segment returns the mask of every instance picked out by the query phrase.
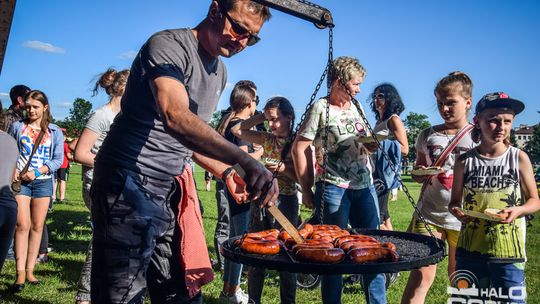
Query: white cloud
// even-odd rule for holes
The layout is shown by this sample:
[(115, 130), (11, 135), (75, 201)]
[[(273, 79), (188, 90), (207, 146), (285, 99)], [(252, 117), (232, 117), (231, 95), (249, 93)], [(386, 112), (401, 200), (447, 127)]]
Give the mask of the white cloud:
[(132, 60), (136, 57), (137, 53), (136, 51), (135, 51), (132, 50), (121, 53), (118, 57), (121, 59), (130, 60)]
[(9, 98), (9, 93), (0, 92), (0, 98)]
[(52, 44), (35, 40), (24, 41), (23, 46), (25, 47), (39, 51), (51, 53), (63, 54), (66, 52), (63, 48), (56, 46), (52, 45)]
[(231, 89), (234, 87), (234, 83), (228, 82), (227, 82), (224, 90)]
[(59, 108), (68, 109), (72, 107), (73, 103), (74, 102), (57, 102), (59, 103), (55, 103), (55, 106)]

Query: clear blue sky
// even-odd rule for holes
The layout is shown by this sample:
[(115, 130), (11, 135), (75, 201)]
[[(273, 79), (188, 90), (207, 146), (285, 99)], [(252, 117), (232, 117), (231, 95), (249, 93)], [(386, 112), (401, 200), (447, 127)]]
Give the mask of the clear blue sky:
[[(336, 25), (334, 33), (334, 56), (347, 55), (357, 57), (369, 72), (358, 97), (367, 109), (366, 98), (376, 85), (382, 82), (391, 82), (399, 89), (406, 106), (402, 119), (410, 111), (428, 115), (432, 124), (441, 122), (432, 92), (437, 81), (451, 71), (460, 70), (469, 74), (474, 82), (474, 102), (487, 92), (502, 90), (526, 103), (526, 111), (518, 117), (516, 123), (534, 124), (539, 122), (540, 98), (540, 1), (459, 0), (451, 1), (421, 0), (402, 1), (317, 0), (313, 1), (331, 11)], [(65, 117), (73, 100), (78, 97), (92, 101), (94, 109), (107, 102), (104, 92), (91, 98), (91, 91), (96, 75), (112, 66), (118, 69), (129, 68), (134, 54), (152, 33), (167, 28), (194, 27), (206, 14), (210, 0), (169, 0), (145, 1), (141, 0), (87, 1), (58, 0), (42, 1), (18, 0), (0, 81), (0, 98), (6, 108), (9, 103), (8, 93), (11, 86), (22, 83), (45, 92), (51, 100), (53, 115), (57, 118)], [(299, 114), (303, 111), (326, 64), (328, 31), (316, 29), (312, 24), (274, 10), (273, 17), (263, 28), (260, 34), (262, 41), (233, 58), (224, 60), (228, 70), (228, 88), (222, 96), (218, 109), (226, 107), (231, 85), (242, 79), (252, 79), (259, 87), (259, 95), (263, 101), (273, 95), (283, 95), (291, 100)], [(325, 86), (318, 95), (327, 94)], [(373, 115), (368, 114), (373, 124)]]

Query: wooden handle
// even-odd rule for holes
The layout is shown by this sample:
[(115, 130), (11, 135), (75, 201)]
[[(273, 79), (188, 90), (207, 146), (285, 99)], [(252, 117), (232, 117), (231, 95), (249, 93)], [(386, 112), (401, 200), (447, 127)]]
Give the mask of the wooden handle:
[(283, 214), (276, 206), (272, 206), (268, 208), (268, 210), (285, 230), (295, 241), (298, 244), (304, 243), (304, 241), (303, 237), (299, 234), (297, 229), (296, 228)]

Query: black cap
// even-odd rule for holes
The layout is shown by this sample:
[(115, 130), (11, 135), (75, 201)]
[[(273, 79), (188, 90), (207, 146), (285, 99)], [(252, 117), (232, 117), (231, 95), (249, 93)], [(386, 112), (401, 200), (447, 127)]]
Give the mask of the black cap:
[(506, 93), (502, 92), (496, 92), (492, 93), (489, 93), (483, 96), (477, 104), (476, 107), (476, 115), (488, 108), (505, 108), (512, 109), (515, 115), (516, 115), (523, 111), (525, 107), (524, 103), (518, 100), (509, 97)]

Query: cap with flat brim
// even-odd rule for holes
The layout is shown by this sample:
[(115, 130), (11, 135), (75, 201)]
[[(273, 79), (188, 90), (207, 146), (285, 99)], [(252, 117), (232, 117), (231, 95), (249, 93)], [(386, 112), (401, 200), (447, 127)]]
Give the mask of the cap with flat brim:
[(507, 109), (511, 109), (514, 113), (516, 115), (522, 112), (525, 107), (524, 103), (516, 99), (510, 98), (506, 93), (502, 92), (494, 92), (496, 93), (491, 93), (484, 95), (476, 105), (476, 115), (483, 111), (487, 109), (494, 108)]

